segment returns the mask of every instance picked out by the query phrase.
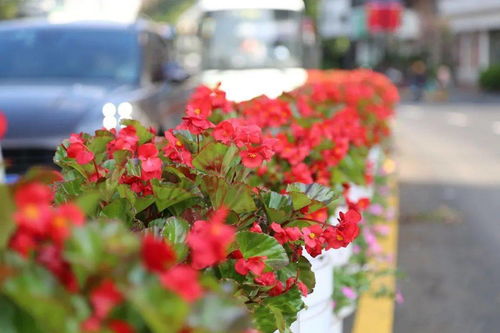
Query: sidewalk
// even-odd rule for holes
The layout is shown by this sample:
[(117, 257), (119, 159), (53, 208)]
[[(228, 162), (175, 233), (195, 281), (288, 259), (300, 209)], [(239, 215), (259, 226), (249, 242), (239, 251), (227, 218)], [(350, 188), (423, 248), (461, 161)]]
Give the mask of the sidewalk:
[(441, 96), (436, 92), (427, 92), (425, 100), (418, 102), (414, 102), (408, 89), (404, 88), (401, 89), (402, 102), (406, 104), (442, 104), (446, 103), (457, 104), (469, 103), (474, 104), (500, 104), (500, 93), (489, 92), (481, 91), (477, 88), (453, 87), (448, 91), (447, 98), (445, 96)]

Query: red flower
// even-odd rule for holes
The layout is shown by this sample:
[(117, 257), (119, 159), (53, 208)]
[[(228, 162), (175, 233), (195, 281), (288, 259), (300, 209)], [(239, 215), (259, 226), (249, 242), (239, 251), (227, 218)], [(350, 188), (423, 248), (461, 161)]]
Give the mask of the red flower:
[(260, 149), (252, 148), (248, 149), (240, 152), (240, 157), (241, 155), (243, 165), (248, 168), (258, 168), (262, 164), (264, 160), (264, 156), (261, 154)]
[(261, 226), (257, 223), (255, 222), (249, 230), (252, 232), (258, 233), (262, 233), (263, 232)]
[(115, 151), (122, 150), (126, 150), (132, 152), (136, 150), (139, 139), (136, 133), (136, 129), (133, 126), (129, 125), (119, 131), (118, 135), (115, 139), (108, 143), (107, 148), (109, 156), (112, 156)]
[(358, 223), (361, 219), (361, 215), (355, 210), (350, 209), (346, 214), (340, 213), (339, 216), (339, 224), (333, 227), (329, 227), (325, 232), (324, 236), (328, 243), (328, 247), (336, 249), (347, 246), (358, 236), (359, 232), (359, 228)]
[(274, 236), (278, 241), (281, 245), (287, 242), (296, 241), (300, 239), (302, 234), (299, 228), (295, 227), (281, 228), (283, 227), (279, 224), (278, 224), (274, 222), (271, 224), (271, 228), (274, 232)]
[(235, 142), (238, 147), (261, 144), (262, 140), (262, 129), (258, 126), (252, 123), (248, 123), (240, 119), (234, 118), (228, 120), (232, 125), (235, 130)]
[(68, 157), (76, 159), (77, 163), (82, 165), (88, 163), (94, 159), (94, 154), (85, 146), (81, 135), (77, 134), (71, 134), (70, 140), (70, 144), (67, 149), (67, 153)]
[(271, 290), (269, 290), (268, 294), (273, 297), (282, 294), (285, 290), (282, 282), (278, 280), (275, 285)]
[(112, 280), (104, 280), (96, 287), (90, 292), (90, 301), (93, 307), (94, 311), (94, 316), (100, 319), (106, 318), (109, 313), (114, 307), (122, 302), (124, 298), (122, 294), (116, 287)]
[(305, 215), (306, 218), (311, 219), (318, 222), (325, 222), (328, 218), (328, 209), (325, 207), (317, 210), (311, 213), (309, 213), (309, 206), (307, 206), (302, 209), (300, 211), (307, 215)]
[(54, 275), (59, 281), (63, 285), (64, 285), (69, 292), (76, 292), (78, 289), (78, 283), (75, 276), (72, 271), (70, 265), (63, 259), (62, 254), (62, 249), (54, 245), (50, 244), (51, 245), (45, 245), (41, 247), (37, 256), (36, 260)]
[(286, 282), (286, 289), (289, 290), (293, 285), (297, 285), (298, 288), (304, 297), (308, 295), (309, 291), (308, 288), (303, 282), (299, 281), (292, 277), (290, 277)]
[(144, 180), (157, 179), (161, 178), (162, 170), (162, 162), (158, 155), (158, 150), (154, 144), (150, 143), (145, 144), (140, 146), (138, 150), (138, 156), (141, 161), (142, 170), (141, 177)]
[(15, 233), (10, 240), (9, 244), (9, 248), (15, 251), (26, 258), (30, 253), (32, 251), (37, 247), (37, 243), (32, 234), (28, 232), (22, 228), (19, 228)]
[(294, 166), (293, 166), (290, 172), (285, 173), (285, 178), (287, 183), (299, 183), (310, 184), (314, 182), (311, 172), (308, 166), (304, 163), (301, 163)]
[(0, 114), (0, 138), (1, 140), (7, 131), (7, 128), (8, 124), (7, 119), (3, 113), (1, 111)]
[(56, 208), (52, 217), (51, 217), (47, 232), (49, 237), (57, 244), (62, 245), (64, 241), (69, 237), (70, 233), (70, 226), (74, 225), (79, 226), (84, 225), (85, 217), (79, 207), (71, 203), (67, 203)]
[(15, 202), (18, 207), (22, 207), (30, 204), (37, 205), (48, 205), (52, 202), (53, 198), (53, 193), (51, 189), (47, 186), (40, 183), (29, 183), (19, 188), (15, 193)]
[(19, 227), (31, 233), (32, 235), (41, 237), (47, 235), (53, 213), (49, 205), (42, 205), (28, 204), (20, 207), (14, 214), (14, 219)]
[(234, 140), (235, 131), (232, 124), (228, 121), (223, 121), (216, 126), (212, 134), (213, 136), (216, 140), (225, 144), (228, 144)]
[(235, 271), (242, 275), (247, 275), (250, 271), (254, 274), (258, 276), (261, 275), (265, 267), (265, 262), (263, 261), (267, 259), (267, 257), (265, 256), (255, 256), (257, 257), (253, 257), (246, 259), (242, 258), (237, 260), (235, 264)]
[(188, 302), (192, 302), (202, 296), (203, 291), (198, 281), (198, 276), (199, 272), (191, 267), (187, 265), (178, 265), (167, 271), (161, 274), (160, 279), (164, 287), (179, 295)]
[(317, 225), (311, 225), (313, 226), (303, 228), (302, 231), (306, 247), (306, 251), (313, 257), (317, 256), (321, 253), (323, 249), (324, 237), (322, 236), (323, 230), (321, 226)]
[(235, 235), (235, 228), (224, 223), (227, 213), (227, 209), (220, 209), (213, 214), (208, 222), (201, 220), (195, 222), (192, 229), (189, 233), (187, 238), (187, 242), (192, 251), (191, 253), (192, 261), (192, 266), (197, 269), (202, 269), (216, 264), (226, 259), (228, 247), (233, 242)]
[(115, 333), (134, 333), (135, 331), (133, 327), (131, 325), (124, 321), (114, 319), (116, 320), (112, 320), (108, 323), (108, 327)]
[(174, 263), (176, 258), (175, 253), (171, 248), (165, 241), (164, 239), (157, 238), (151, 234), (146, 234), (142, 240), (141, 253), (143, 263), (148, 270), (154, 272), (163, 272), (170, 266)]
[(171, 160), (176, 163), (181, 163), (186, 165), (192, 167), (192, 154), (187, 150), (179, 139), (175, 137), (172, 130), (170, 130), (165, 132), (165, 136), (167, 140), (168, 144), (164, 147), (163, 146), (163, 151), (166, 157), (167, 157)]
[(277, 284), (278, 280), (277, 280), (275, 272), (271, 272), (266, 272), (255, 278), (255, 282), (258, 284), (265, 286), (273, 286)]
[(216, 126), (215, 125), (205, 118), (198, 115), (192, 115), (194, 116), (189, 116), (183, 117), (183, 122), (178, 126), (178, 130), (179, 129), (187, 130), (193, 134), (198, 135), (202, 133), (206, 130), (210, 128), (214, 128)]

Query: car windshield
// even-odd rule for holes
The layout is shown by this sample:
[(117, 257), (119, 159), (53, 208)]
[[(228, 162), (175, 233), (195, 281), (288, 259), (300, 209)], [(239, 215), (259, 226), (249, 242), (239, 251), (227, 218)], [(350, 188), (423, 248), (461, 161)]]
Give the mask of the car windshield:
[(5, 31), (0, 31), (0, 80), (18, 79), (23, 80), (52, 79), (61, 79), (79, 81), (105, 80), (120, 83), (133, 83), (138, 80), (140, 61), (137, 36), (133, 31), (125, 31), (98, 29), (63, 29), (50, 27), (43, 29), (25, 29)]
[(238, 10), (224, 10), (207, 12), (202, 21), (200, 29), (200, 33), (203, 43), (203, 69), (242, 69), (300, 67), (302, 55), (301, 38), (301, 13), (297, 11), (265, 9), (240, 9)]

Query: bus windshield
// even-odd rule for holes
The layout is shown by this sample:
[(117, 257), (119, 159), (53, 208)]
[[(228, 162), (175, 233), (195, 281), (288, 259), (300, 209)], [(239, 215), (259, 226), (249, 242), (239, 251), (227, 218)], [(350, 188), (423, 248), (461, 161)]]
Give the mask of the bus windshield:
[(301, 13), (297, 11), (266, 9), (235, 9), (233, 10), (221, 10), (207, 12), (201, 22), (200, 32), (203, 45), (203, 68), (223, 70), (241, 69), (279, 68), (301, 67), (302, 62)]

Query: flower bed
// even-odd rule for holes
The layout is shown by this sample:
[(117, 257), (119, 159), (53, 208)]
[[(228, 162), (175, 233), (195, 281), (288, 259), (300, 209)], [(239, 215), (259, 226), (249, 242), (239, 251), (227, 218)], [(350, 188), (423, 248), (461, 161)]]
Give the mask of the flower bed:
[(61, 173), (34, 170), (11, 188), (2, 187), (2, 236), (0, 240), (0, 301), (9, 311), (2, 323), (19, 332), (241, 332), (255, 329), (262, 332), (286, 331), (293, 325), (306, 325), (296, 316), (308, 305), (328, 304), (328, 312), (332, 312), (330, 297), (317, 297), (325, 284), (332, 288), (331, 269), (320, 276), (318, 262), (330, 256), (325, 252), (347, 247), (358, 235), (361, 213), (368, 207), (369, 198), (351, 198), (356, 185), (373, 184), (375, 164), (368, 157), (371, 148), (383, 144), (390, 136), (389, 123), (398, 92), (383, 75), (363, 70), (351, 72), (312, 72), (307, 84), (276, 99), (263, 97), (237, 104), (229, 102), (218, 88), (199, 87), (192, 96), (181, 125), (160, 135), (128, 119), (119, 131), (98, 130), (93, 134), (74, 134), (59, 147), (54, 160), (62, 169)]

